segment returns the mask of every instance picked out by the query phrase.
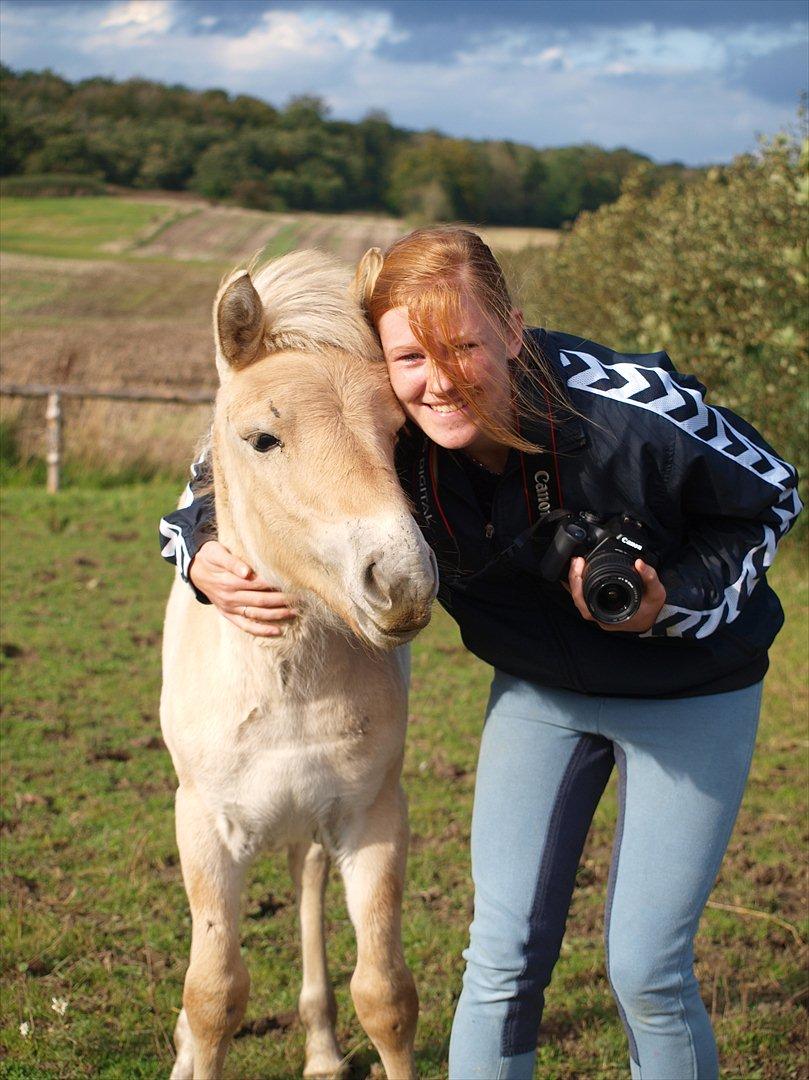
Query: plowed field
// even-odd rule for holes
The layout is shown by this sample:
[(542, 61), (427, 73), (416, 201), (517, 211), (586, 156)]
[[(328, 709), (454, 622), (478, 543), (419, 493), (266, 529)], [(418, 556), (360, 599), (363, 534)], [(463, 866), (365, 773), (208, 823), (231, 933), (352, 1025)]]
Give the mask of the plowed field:
[[(301, 247), (329, 250), (351, 266), (369, 246), (386, 247), (409, 228), (403, 220), (379, 216), (270, 213), (209, 204), (192, 198), (147, 193), (135, 196), (71, 199), (5, 199), (2, 206), (0, 335), (4, 383), (66, 382), (93, 387), (216, 387), (211, 335), (211, 303), (223, 273), (257, 256), (267, 259)], [(180, 471), (207, 421), (207, 409), (73, 401), (66, 406), (65, 447), (68, 459), (104, 469), (126, 469), (135, 459), (151, 469)], [(43, 402), (2, 398), (2, 418), (12, 423), (16, 448), (22, 460), (43, 456)], [(552, 230), (485, 229), (484, 236), (496, 248), (504, 251), (556, 243)]]

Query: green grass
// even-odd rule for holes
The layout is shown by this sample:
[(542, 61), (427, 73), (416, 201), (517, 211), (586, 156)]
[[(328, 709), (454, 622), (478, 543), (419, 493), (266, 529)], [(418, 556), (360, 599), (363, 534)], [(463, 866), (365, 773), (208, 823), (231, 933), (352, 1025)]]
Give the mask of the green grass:
[[(165, 1077), (171, 1065), (170, 1036), (180, 999), (190, 934), (173, 833), (173, 772), (157, 726), (160, 630), (170, 574), (157, 555), (155, 521), (177, 496), (175, 486), (157, 483), (109, 490), (68, 489), (54, 498), (35, 488), (7, 490), (4, 499), (2, 610), (2, 844), (3, 848), (2, 1011), (0, 1074), (8, 1078)], [(738, 826), (713, 899), (769, 917), (708, 909), (696, 945), (703, 993), (714, 1017), (726, 1078), (805, 1077), (800, 1002), (805, 991), (805, 951), (793, 934), (807, 935), (801, 864), (805, 818), (806, 707), (805, 662), (807, 587), (797, 550), (787, 550), (774, 574), (789, 614), (768, 681), (758, 755)], [(405, 767), (413, 836), (404, 912), (405, 949), (419, 986), (422, 1009), (416, 1049), (422, 1078), (445, 1078), (447, 1040), (461, 973), (470, 902), (468, 839), (475, 761), (489, 671), (465, 652), (449, 619), (440, 610), (415, 647), (411, 721)], [(626, 1046), (604, 973), (601, 924), (615, 807), (611, 784), (584, 854), (564, 949), (549, 994), (536, 1074), (543, 1079), (626, 1076)], [(242, 936), (253, 983), (248, 1022), (294, 1010), (299, 968), (292, 892), (282, 856), (259, 860), (248, 880)], [(353, 962), (353, 937), (340, 890), (334, 880), (329, 887), (329, 954), (338, 997), (340, 1042), (352, 1057), (353, 1080), (366, 1076), (376, 1057), (353, 1016), (346, 989)], [(227, 1078), (300, 1076), (303, 1054), (301, 1026), (238, 1038), (226, 1063)], [(52, 1011), (52, 998), (68, 1000), (64, 1018)], [(22, 1021), (31, 1025), (27, 1039), (18, 1030)]]
[(3, 198), (0, 219), (0, 246), (5, 251), (44, 256), (85, 259), (90, 258), (107, 258), (119, 251), (132, 246), (145, 231), (156, 230), (186, 211), (154, 202), (138, 202), (102, 196), (79, 198)]

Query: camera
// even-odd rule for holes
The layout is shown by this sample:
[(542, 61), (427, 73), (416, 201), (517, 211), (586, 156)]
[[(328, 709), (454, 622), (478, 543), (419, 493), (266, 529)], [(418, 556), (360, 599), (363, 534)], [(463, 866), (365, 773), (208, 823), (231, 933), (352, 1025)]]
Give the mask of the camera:
[(575, 556), (584, 555), (586, 562), (583, 577), (583, 595), (588, 609), (597, 621), (607, 624), (616, 624), (627, 621), (638, 611), (643, 593), (643, 580), (634, 567), (635, 560), (640, 558), (651, 565), (657, 564), (654, 555), (650, 553), (644, 525), (626, 514), (618, 515), (606, 521), (590, 511), (573, 512), (563, 511), (563, 516), (540, 562), (540, 574), (548, 581), (566, 580), (570, 561)]

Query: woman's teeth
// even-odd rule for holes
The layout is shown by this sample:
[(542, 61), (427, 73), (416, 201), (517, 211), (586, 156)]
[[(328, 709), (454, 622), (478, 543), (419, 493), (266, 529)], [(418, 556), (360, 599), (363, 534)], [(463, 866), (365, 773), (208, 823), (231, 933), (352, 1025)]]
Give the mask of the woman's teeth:
[(463, 404), (447, 405), (442, 405), (435, 404), (427, 406), (440, 414), (450, 414), (459, 411), (464, 407)]

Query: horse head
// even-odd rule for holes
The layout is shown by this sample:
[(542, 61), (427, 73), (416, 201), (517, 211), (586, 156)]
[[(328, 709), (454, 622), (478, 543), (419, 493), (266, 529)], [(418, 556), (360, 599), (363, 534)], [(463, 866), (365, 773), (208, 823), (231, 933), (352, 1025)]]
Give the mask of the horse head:
[(274, 260), (256, 273), (235, 272), (224, 283), (214, 303), (214, 323), (220, 384), (215, 407), (212, 448), (218, 529), (222, 542), (243, 554), (261, 576), (294, 594), (328, 621), (338, 619), (372, 647), (391, 648), (408, 640), (427, 623), (437, 584), (435, 560), (412, 516), (394, 469), (394, 447), (404, 416), (392, 392), (377, 340), (350, 292), (347, 275), (336, 261), (318, 252), (302, 251)]

